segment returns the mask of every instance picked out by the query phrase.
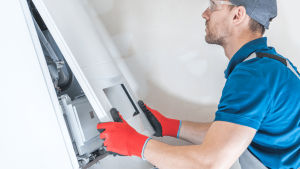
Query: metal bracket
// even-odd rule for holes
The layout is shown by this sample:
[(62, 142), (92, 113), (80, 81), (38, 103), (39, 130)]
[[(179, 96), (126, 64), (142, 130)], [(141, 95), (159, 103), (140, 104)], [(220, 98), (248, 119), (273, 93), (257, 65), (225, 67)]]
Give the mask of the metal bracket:
[(58, 73), (60, 70), (60, 68), (63, 68), (64, 63), (65, 62), (60, 60), (55, 62), (57, 67)]
[(66, 94), (59, 97), (60, 101), (61, 100), (63, 104), (67, 104), (65, 106), (71, 103), (71, 98)]
[(81, 169), (87, 169), (93, 165), (100, 162), (98, 161), (101, 160), (107, 156), (108, 156), (108, 153), (106, 153), (97, 157), (96, 158), (96, 159), (89, 163), (84, 167), (80, 168)]

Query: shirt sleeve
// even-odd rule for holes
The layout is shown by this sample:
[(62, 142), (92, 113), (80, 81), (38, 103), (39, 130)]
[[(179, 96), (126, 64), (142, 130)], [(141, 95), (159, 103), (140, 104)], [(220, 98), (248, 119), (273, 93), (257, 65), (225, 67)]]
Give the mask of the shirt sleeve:
[(239, 70), (232, 72), (227, 81), (223, 90), (222, 95), (216, 116), (214, 121), (224, 121), (233, 123), (253, 128), (258, 130), (260, 126), (264, 119), (267, 115), (270, 110), (271, 96), (263, 80), (250, 71), (244, 70), (239, 69)]

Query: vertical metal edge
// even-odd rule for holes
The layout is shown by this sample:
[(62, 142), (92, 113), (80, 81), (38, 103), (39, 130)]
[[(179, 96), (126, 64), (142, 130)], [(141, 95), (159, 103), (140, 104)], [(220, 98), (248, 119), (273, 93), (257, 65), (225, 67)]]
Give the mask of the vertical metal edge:
[(67, 127), (64, 121), (62, 109), (61, 109), (56, 95), (54, 90), (55, 89), (51, 90), (53, 87), (52, 81), (50, 78), (47, 66), (44, 58), (42, 49), (37, 35), (29, 8), (26, 0), (19, 0), (20, 3), (22, 8), (25, 19), (27, 24), (28, 30), (31, 36), (32, 41), (34, 45), (35, 49), (43, 76), (44, 76), (45, 84), (47, 87), (50, 98), (55, 112), (58, 124), (59, 125), (66, 149), (68, 153), (71, 165), (72, 165), (73, 169), (75, 169), (79, 168), (79, 165), (73, 148), (71, 139), (70, 139)]
[(77, 122), (78, 127), (81, 135), (81, 137), (84, 143), (85, 141), (86, 143), (85, 137), (83, 132), (81, 123), (78, 116), (77, 110), (75, 106), (72, 106), (73, 112), (74, 112), (74, 116)]
[[(81, 138), (81, 134), (77, 132), (74, 132), (74, 130), (78, 130), (79, 132), (79, 128), (76, 119), (77, 118), (70, 113), (74, 113), (72, 106), (72, 104), (68, 104), (69, 102), (67, 101), (68, 99), (66, 95), (62, 95), (64, 96), (61, 96), (61, 101), (64, 109), (67, 116), (67, 120), (68, 120), (70, 126), (72, 126), (71, 129), (71, 131), (75, 140), (77, 140), (76, 143), (76, 147), (79, 153), (82, 153), (81, 149), (79, 148), (82, 144), (83, 146), (83, 140), (77, 138)], [(74, 123), (75, 122), (77, 123)]]

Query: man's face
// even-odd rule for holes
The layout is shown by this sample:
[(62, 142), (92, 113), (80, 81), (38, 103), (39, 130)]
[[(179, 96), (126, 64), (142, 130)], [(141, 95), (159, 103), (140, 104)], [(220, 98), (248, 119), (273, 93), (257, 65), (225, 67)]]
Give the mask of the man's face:
[(229, 36), (231, 33), (229, 25), (229, 12), (228, 5), (223, 5), (223, 6), (222, 10), (216, 11), (211, 12), (209, 8), (207, 8), (206, 12), (205, 10), (202, 16), (206, 21), (206, 34), (207, 32), (205, 39), (207, 43), (211, 44), (215, 44), (223, 46), (226, 46), (226, 42), (225, 38)]

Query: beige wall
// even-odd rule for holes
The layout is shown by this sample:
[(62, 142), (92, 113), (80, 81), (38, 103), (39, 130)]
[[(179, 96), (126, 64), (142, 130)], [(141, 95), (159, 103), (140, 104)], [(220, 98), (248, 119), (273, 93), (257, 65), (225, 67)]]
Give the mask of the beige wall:
[[(198, 122), (209, 122), (213, 121), (215, 112), (221, 95), (222, 89), (225, 83), (224, 72), (228, 64), (228, 60), (225, 56), (221, 47), (214, 45), (209, 45), (204, 41), (205, 31), (205, 22), (201, 15), (203, 11), (207, 8), (207, 4), (205, 0), (82, 0), (101, 36), (125, 76), (138, 97), (143, 100), (151, 107), (159, 111), (167, 117)], [(300, 45), (299, 20), (295, 13), (300, 5), (299, 1), (293, 0), (287, 4), (283, 1), (279, 1), (279, 16), (271, 23), (270, 30), (266, 35), (269, 39), (269, 45), (276, 47), (277, 51), (284, 56), (289, 58), (296, 66), (300, 67)], [(173, 144), (186, 144), (186, 143), (167, 138), (161, 140)], [(146, 163), (140, 163), (141, 166), (136, 168), (150, 168)], [(240, 168), (236, 166), (232, 168)]]

